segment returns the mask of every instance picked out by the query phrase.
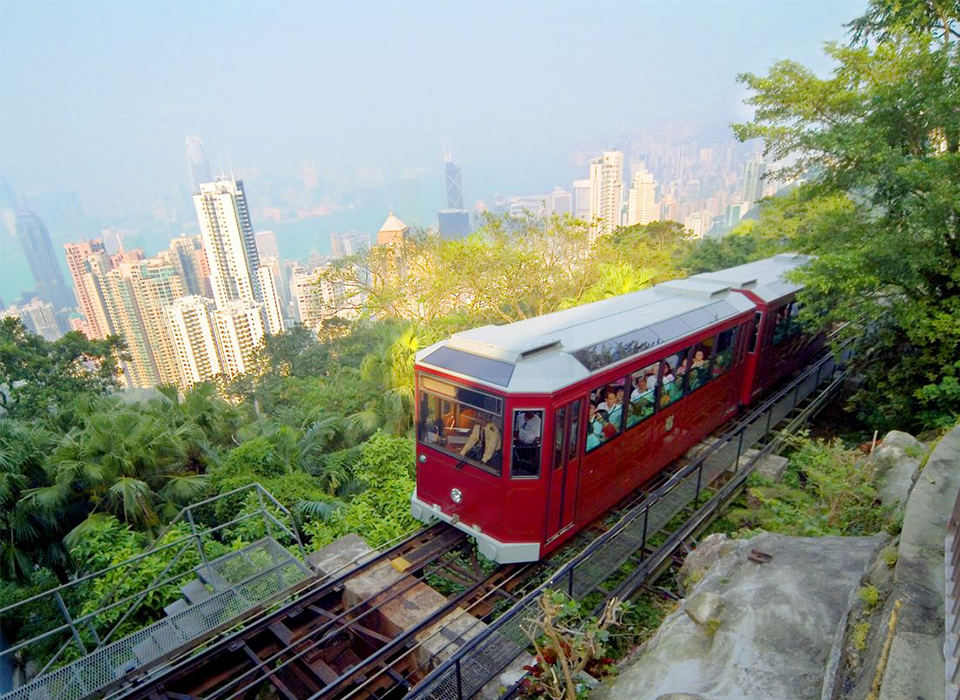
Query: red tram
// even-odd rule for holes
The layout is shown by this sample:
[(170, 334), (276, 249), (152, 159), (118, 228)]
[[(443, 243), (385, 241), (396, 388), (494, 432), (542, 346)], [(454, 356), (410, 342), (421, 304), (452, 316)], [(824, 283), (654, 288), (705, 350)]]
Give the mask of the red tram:
[(484, 555), (501, 563), (535, 561), (550, 552), (720, 426), (763, 391), (803, 364), (823, 343), (797, 332), (795, 295), (800, 287), (784, 279), (784, 273), (808, 261), (804, 256), (780, 255), (763, 261), (658, 285), (653, 288), (502, 326), (487, 326), (459, 333), (422, 351), (417, 357), (417, 485), (412, 497), (412, 515), (426, 523), (444, 520), (473, 536)]

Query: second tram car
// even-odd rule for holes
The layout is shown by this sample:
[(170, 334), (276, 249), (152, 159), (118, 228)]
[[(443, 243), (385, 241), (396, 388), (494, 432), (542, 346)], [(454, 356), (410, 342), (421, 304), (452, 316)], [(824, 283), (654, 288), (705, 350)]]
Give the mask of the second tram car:
[[(802, 256), (778, 256), (758, 263), (658, 285), (653, 288), (501, 326), (487, 326), (459, 333), (418, 353), (416, 367), (417, 478), (412, 500), (412, 515), (427, 523), (443, 520), (474, 536), (483, 555), (501, 563), (533, 561), (546, 555), (716, 429), (813, 351), (816, 343), (783, 345), (795, 320), (791, 305), (798, 287), (783, 279), (783, 273), (806, 262)], [(776, 361), (766, 357), (779, 346)]]

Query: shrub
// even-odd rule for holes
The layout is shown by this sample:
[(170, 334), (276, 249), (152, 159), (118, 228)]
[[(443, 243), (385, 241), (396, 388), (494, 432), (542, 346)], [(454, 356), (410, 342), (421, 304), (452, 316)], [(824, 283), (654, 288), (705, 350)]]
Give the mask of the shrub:
[(869, 584), (861, 587), (858, 591), (858, 596), (863, 603), (864, 603), (865, 609), (869, 611), (876, 607), (880, 600), (880, 593), (879, 589), (872, 585)]

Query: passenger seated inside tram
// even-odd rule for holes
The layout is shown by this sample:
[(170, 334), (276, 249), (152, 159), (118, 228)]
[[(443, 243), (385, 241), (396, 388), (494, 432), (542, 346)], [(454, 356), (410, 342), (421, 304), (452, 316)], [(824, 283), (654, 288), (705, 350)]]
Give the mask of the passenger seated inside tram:
[(518, 442), (527, 445), (535, 445), (539, 443), (542, 432), (542, 421), (538, 412), (526, 411), (520, 414), (520, 419), (516, 427), (516, 438)]
[(501, 452), (502, 438), (499, 426), (484, 413), (478, 411), (474, 426), (466, 442), (460, 451), (461, 455), (494, 467), (501, 467)]
[(601, 426), (601, 431), (604, 442), (612, 438), (617, 434), (618, 430), (610, 420), (610, 415), (605, 409), (598, 409), (596, 412), (596, 420)]
[(627, 426), (631, 427), (639, 422), (653, 413), (654, 407), (654, 390), (647, 388), (647, 376), (639, 376), (634, 381), (634, 387), (631, 393), (631, 400), (627, 420)]
[(601, 423), (591, 419), (588, 424), (588, 431), (586, 439), (586, 451), (589, 452), (597, 447), (604, 442)]
[(688, 382), (690, 391), (698, 388), (704, 384), (707, 378), (706, 374), (709, 366), (708, 362), (704, 358), (704, 352), (698, 349), (695, 353), (691, 368), (690, 375)]

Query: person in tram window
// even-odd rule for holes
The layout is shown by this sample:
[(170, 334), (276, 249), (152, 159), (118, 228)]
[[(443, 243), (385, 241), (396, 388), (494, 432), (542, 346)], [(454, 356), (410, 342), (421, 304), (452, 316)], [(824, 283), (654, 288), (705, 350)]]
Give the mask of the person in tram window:
[(592, 420), (588, 424), (589, 428), (586, 439), (586, 451), (588, 452), (599, 446), (603, 441), (602, 425), (599, 421), (590, 419)]
[(607, 441), (617, 434), (617, 428), (610, 422), (610, 414), (605, 409), (598, 409), (596, 413), (601, 427), (603, 441)]
[(542, 421), (538, 412), (526, 411), (520, 415), (521, 420), (517, 429), (517, 436), (520, 442), (529, 445), (534, 445), (541, 438), (542, 432)]
[(702, 367), (706, 362), (703, 350), (698, 349), (695, 353), (692, 365), (692, 369), (698, 369)]
[(485, 413), (477, 412), (474, 427), (467, 441), (459, 454), (492, 466), (498, 466), (499, 462), (502, 439), (499, 427)]

